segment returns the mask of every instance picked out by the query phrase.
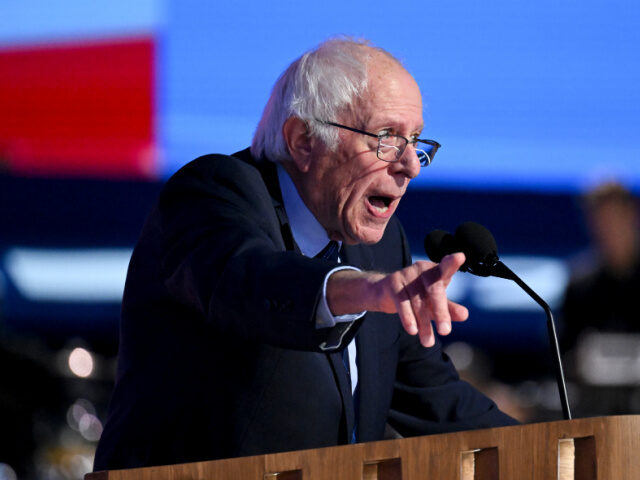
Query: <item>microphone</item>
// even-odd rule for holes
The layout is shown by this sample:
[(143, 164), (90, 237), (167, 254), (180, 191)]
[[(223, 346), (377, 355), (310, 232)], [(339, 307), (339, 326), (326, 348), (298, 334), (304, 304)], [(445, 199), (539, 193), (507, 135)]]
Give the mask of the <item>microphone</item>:
[(425, 237), (424, 244), (425, 251), (431, 260), (439, 263), (443, 257), (449, 254), (457, 252), (465, 252), (466, 262), (461, 266), (460, 270), (480, 276), (495, 276), (494, 268), (498, 262), (497, 245), (491, 233), (483, 226), (474, 222), (465, 222), (456, 229), (455, 236), (443, 230), (434, 230)]
[(454, 236), (448, 232), (441, 230), (433, 230), (424, 238), (424, 247), (425, 251), (431, 260), (437, 263), (441, 261), (443, 257), (451, 253), (457, 252), (461, 252), (462, 250)]
[(567, 395), (564, 375), (555, 325), (551, 310), (547, 303), (511, 270), (499, 260), (496, 241), (490, 231), (478, 223), (474, 222), (465, 222), (456, 229), (455, 236), (445, 231), (439, 230), (433, 231), (426, 236), (424, 242), (425, 251), (432, 261), (439, 262), (446, 255), (457, 252), (465, 252), (466, 260), (460, 270), (484, 277), (493, 276), (514, 281), (535, 301), (544, 309), (547, 319), (547, 327), (550, 344), (553, 353), (556, 377), (564, 418), (570, 421), (571, 415)]

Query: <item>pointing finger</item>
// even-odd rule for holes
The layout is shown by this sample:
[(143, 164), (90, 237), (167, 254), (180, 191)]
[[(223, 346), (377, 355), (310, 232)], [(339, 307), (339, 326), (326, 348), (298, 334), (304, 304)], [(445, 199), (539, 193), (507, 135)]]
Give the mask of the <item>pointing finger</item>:
[(447, 283), (453, 275), (455, 273), (459, 270), (466, 260), (464, 253), (460, 252), (450, 254), (443, 257), (439, 265), (441, 274), (443, 279), (447, 279)]

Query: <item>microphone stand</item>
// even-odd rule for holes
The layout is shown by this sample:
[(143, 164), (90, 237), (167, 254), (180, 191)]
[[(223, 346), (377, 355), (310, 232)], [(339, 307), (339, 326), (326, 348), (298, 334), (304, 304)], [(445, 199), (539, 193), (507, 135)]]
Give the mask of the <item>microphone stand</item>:
[(547, 324), (548, 334), (554, 358), (556, 378), (562, 407), (563, 415), (566, 420), (572, 420), (567, 394), (565, 381), (556, 331), (553, 316), (550, 308), (546, 302), (511, 270), (504, 264), (496, 258), (494, 263), (477, 265), (473, 267), (469, 267), (469, 271), (478, 275), (487, 276), (491, 275), (497, 277), (515, 281), (530, 297), (544, 309), (547, 319)]
[(474, 222), (465, 222), (456, 229), (455, 237), (447, 232), (440, 230), (435, 230), (426, 237), (424, 243), (426, 254), (434, 261), (438, 262), (445, 254), (463, 250), (468, 260), (460, 267), (460, 271), (467, 272), (480, 276), (487, 277), (492, 276), (514, 281), (537, 303), (544, 309), (546, 315), (548, 335), (554, 359), (556, 377), (563, 415), (566, 420), (571, 420), (571, 415), (555, 325), (551, 310), (547, 303), (511, 270), (499, 260), (496, 243), (491, 233), (483, 226)]

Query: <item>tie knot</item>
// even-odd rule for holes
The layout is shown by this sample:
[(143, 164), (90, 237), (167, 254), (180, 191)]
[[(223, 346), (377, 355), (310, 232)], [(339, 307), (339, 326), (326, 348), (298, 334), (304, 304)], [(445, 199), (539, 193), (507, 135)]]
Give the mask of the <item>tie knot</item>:
[(339, 245), (337, 241), (330, 241), (316, 256), (316, 258), (320, 258), (333, 261), (337, 261), (339, 256)]

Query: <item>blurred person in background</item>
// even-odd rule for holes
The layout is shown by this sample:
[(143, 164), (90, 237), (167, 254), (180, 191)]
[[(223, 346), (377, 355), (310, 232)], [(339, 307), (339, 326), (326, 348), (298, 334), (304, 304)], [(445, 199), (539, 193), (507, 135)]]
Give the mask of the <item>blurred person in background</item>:
[(582, 200), (588, 229), (591, 236), (593, 248), (590, 252), (590, 258), (581, 258), (581, 262), (571, 279), (566, 292), (563, 309), (564, 327), (563, 336), (567, 347), (571, 347), (585, 329), (595, 329), (602, 332), (640, 332), (640, 320), (638, 312), (638, 295), (640, 295), (640, 230), (638, 201), (622, 184), (612, 182), (603, 184), (588, 192)]
[(639, 344), (636, 335), (640, 334), (640, 316), (638, 312), (638, 299), (640, 295), (640, 212), (638, 199), (619, 182), (606, 182), (588, 191), (581, 199), (586, 223), (593, 247), (577, 259), (573, 273), (565, 294), (562, 315), (562, 335), (563, 351), (568, 351), (569, 369), (583, 385), (617, 387), (593, 391), (585, 391), (582, 401), (589, 404), (584, 414), (600, 414), (629, 413), (633, 407), (633, 392), (623, 387), (640, 379), (640, 372), (625, 372), (625, 363), (637, 360)]

